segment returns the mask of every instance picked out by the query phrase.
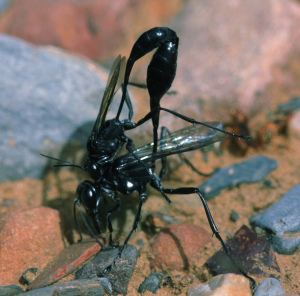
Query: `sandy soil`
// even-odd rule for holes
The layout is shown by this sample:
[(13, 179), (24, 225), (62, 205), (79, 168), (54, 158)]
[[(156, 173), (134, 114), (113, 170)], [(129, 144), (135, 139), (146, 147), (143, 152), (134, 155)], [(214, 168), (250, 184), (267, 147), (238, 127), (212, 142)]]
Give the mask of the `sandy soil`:
[[(253, 184), (244, 184), (238, 187), (223, 191), (221, 195), (209, 201), (209, 205), (216, 223), (219, 228), (221, 234), (225, 240), (232, 235), (243, 225), (249, 225), (249, 219), (255, 214), (261, 212), (277, 201), (294, 186), (299, 184), (300, 168), (300, 154), (298, 149), (300, 141), (295, 138), (289, 138), (277, 135), (272, 139), (271, 143), (258, 150), (251, 147), (243, 158), (234, 156), (225, 150), (220, 157), (211, 152), (208, 155), (208, 162), (204, 161), (203, 154), (199, 151), (195, 152), (191, 159), (195, 166), (205, 172), (209, 172), (215, 168), (225, 167), (258, 155), (264, 155), (276, 159), (279, 164), (277, 169), (267, 176), (267, 184), (263, 181)], [(16, 182), (0, 183), (0, 190), (1, 213), (12, 207), (17, 207), (21, 205), (44, 205), (58, 209), (62, 214), (65, 233), (65, 242), (66, 246), (77, 240), (78, 236), (74, 228), (73, 218), (71, 214), (76, 188), (80, 181), (87, 177), (82, 174), (78, 176), (77, 171), (64, 170), (58, 171), (51, 168), (43, 180), (26, 179)], [(187, 222), (197, 224), (210, 231), (201, 203), (196, 196), (172, 196), (173, 205), (168, 205), (162, 197), (153, 190), (149, 190), (149, 198), (143, 209), (143, 218), (149, 214), (157, 212), (171, 216), (181, 222)], [(175, 271), (163, 270), (173, 278), (172, 287), (168, 286), (164, 287), (160, 290), (159, 295), (185, 295), (187, 287), (191, 284), (200, 283), (212, 277), (209, 271), (204, 265), (207, 259), (215, 252), (220, 249), (219, 241), (214, 238), (212, 243), (208, 245), (200, 258), (192, 264), (190, 270), (184, 271)], [(135, 245), (142, 251), (129, 287), (129, 295), (138, 295), (137, 289), (146, 276), (155, 270), (162, 271), (151, 266), (152, 251), (151, 247), (152, 235), (139, 229), (134, 235), (130, 243)], [(300, 250), (292, 256), (276, 254), (277, 260), (281, 273), (274, 273), (282, 281), (284, 289), (290, 294), (298, 294), (300, 290)], [(122, 209), (115, 219), (114, 223), (115, 235), (121, 242), (130, 229), (137, 203), (137, 197), (122, 197)], [(198, 186), (207, 178), (196, 175), (187, 165), (181, 165), (164, 181), (165, 187)], [(232, 222), (229, 217), (232, 209), (239, 213), (240, 219), (236, 222)], [(164, 226), (163, 221), (157, 221), (158, 225)], [(259, 284), (264, 278), (256, 278)], [(147, 291), (144, 295), (154, 295)]]

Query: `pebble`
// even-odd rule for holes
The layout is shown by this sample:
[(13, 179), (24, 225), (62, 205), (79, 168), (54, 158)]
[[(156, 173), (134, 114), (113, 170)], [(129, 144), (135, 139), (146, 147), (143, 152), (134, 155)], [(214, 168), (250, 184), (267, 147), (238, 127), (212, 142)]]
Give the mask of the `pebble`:
[(0, 286), (0, 295), (3, 296), (14, 296), (22, 294), (24, 292), (22, 288), (23, 287), (21, 287), (17, 285), (10, 285), (8, 286)]
[[(0, 35), (0, 63), (6, 66), (0, 68), (0, 116), (1, 120), (0, 125), (1, 134), (0, 151), (0, 181), (18, 180), (25, 177), (32, 178), (42, 178), (48, 159), (41, 157), (39, 153), (66, 158), (70, 155), (74, 156), (74, 147), (81, 147), (85, 149), (87, 140), (92, 128), (98, 112), (107, 77), (106, 71), (86, 59), (80, 58), (57, 49), (46, 47), (36, 47), (13, 37), (5, 35)], [(111, 110), (116, 112), (118, 103), (116, 98)], [(58, 155), (65, 148), (64, 155)], [(68, 147), (63, 146), (69, 141)]]
[(139, 293), (143, 293), (147, 290), (153, 293), (156, 293), (161, 287), (163, 281), (166, 277), (164, 274), (156, 272), (153, 272), (146, 278), (140, 286), (138, 290)]
[(26, 285), (30, 285), (37, 277), (40, 273), (41, 271), (37, 268), (30, 268), (26, 270), (23, 274), (21, 278), (21, 279)]
[(294, 97), (288, 102), (280, 105), (277, 110), (276, 113), (284, 113), (289, 114), (294, 112), (299, 109), (300, 109), (300, 98), (298, 97)]
[(159, 267), (165, 266), (172, 270), (186, 270), (190, 268), (196, 258), (200, 256), (202, 251), (206, 244), (210, 242), (212, 238), (211, 234), (200, 226), (191, 224), (173, 224), (168, 227), (163, 229), (156, 237), (153, 244), (153, 253), (154, 255), (153, 264)]
[(0, 285), (4, 285), (19, 284), (20, 276), (29, 268), (37, 268), (41, 270), (65, 247), (62, 240), (61, 222), (59, 212), (56, 210), (45, 207), (20, 207), (19, 209), (15, 209), (3, 215), (0, 220), (1, 229), (0, 234)]
[(74, 272), (83, 266), (90, 258), (98, 253), (102, 249), (98, 242), (92, 241), (86, 241), (84, 242), (76, 243), (62, 250), (44, 269), (38, 276), (38, 277), (29, 284), (28, 290), (31, 290), (48, 286), (60, 280), (66, 276)]
[[(274, 273), (275, 270), (280, 273), (280, 270), (276, 260), (276, 256), (271, 244), (267, 240), (266, 236), (258, 236), (246, 226), (242, 226), (236, 233), (234, 237), (228, 240), (225, 244), (231, 256), (244, 272), (257, 276), (269, 276)], [(226, 273), (240, 273), (238, 266), (234, 265), (222, 248), (210, 258), (207, 260), (207, 265), (215, 274)]]
[[(112, 266), (112, 268), (108, 274), (105, 274), (105, 278), (107, 278), (111, 284), (114, 293), (122, 294), (126, 294), (128, 285), (138, 258), (139, 254), (135, 246), (131, 245), (127, 245), (124, 249), (120, 258), (116, 260), (116, 264)], [(116, 257), (120, 247), (118, 248), (109, 248), (105, 249), (100, 252), (92, 259), (85, 266), (75, 273), (75, 279), (90, 279), (97, 278), (102, 276), (106, 267), (113, 262)]]
[(285, 294), (285, 292), (282, 286), (281, 282), (274, 278), (267, 278), (260, 284), (254, 294), (254, 296), (280, 296)]
[(63, 296), (80, 296), (84, 295), (95, 296), (103, 296), (107, 295), (105, 288), (101, 285), (101, 281), (97, 279), (83, 279), (81, 280), (76, 280), (68, 282), (53, 285), (48, 287), (37, 289), (27, 292), (26, 291), (26, 296), (58, 296), (56, 295)]
[(280, 200), (265, 211), (259, 214), (252, 217), (250, 221), (252, 225), (258, 226), (264, 229), (269, 234), (269, 238), (276, 252), (283, 254), (294, 254), (300, 245), (300, 217), (299, 213), (300, 205), (300, 183), (283, 196)]
[(296, 138), (300, 139), (300, 111), (298, 111), (294, 113), (289, 122), (288, 127), (288, 134), (291, 138), (295, 136)]
[(236, 222), (240, 219), (240, 217), (239, 213), (234, 210), (232, 210), (230, 214), (230, 217), (231, 221)]
[(249, 281), (244, 277), (239, 275), (233, 274), (224, 274), (213, 277), (208, 283), (205, 284), (191, 287), (188, 289), (187, 296), (244, 296), (251, 296), (252, 294), (249, 285)]
[(238, 185), (242, 183), (253, 183), (258, 182), (262, 180), (271, 172), (277, 168), (278, 164), (277, 160), (268, 157), (262, 156), (258, 156), (247, 160), (241, 163), (225, 168), (221, 169), (211, 178), (205, 182), (200, 186), (200, 189), (206, 199), (210, 199), (220, 194), (223, 189), (229, 188)]

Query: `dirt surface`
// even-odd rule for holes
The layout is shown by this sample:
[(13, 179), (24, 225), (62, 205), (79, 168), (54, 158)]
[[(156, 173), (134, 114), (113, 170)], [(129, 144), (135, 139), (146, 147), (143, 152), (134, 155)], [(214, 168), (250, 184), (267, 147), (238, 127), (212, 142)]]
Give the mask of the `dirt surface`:
[[(211, 210), (216, 223), (224, 240), (231, 236), (243, 225), (249, 225), (249, 220), (253, 215), (261, 212), (277, 201), (294, 186), (299, 184), (300, 166), (299, 140), (278, 135), (273, 137), (271, 143), (259, 149), (249, 148), (245, 157), (235, 157), (226, 150), (219, 156), (212, 152), (208, 153), (208, 162), (204, 161), (203, 153), (197, 150), (190, 159), (195, 166), (205, 172), (209, 172), (216, 168), (222, 168), (258, 155), (264, 155), (276, 159), (279, 165), (265, 180), (254, 184), (246, 184), (224, 191), (217, 197), (208, 201)], [(64, 242), (66, 246), (78, 240), (78, 235), (75, 230), (72, 212), (73, 203), (77, 186), (87, 176), (79, 175), (77, 171), (50, 169), (44, 180), (25, 179), (17, 182), (0, 183), (0, 210), (2, 214), (7, 210), (20, 205), (42, 205), (51, 207), (59, 210), (63, 219)], [(222, 247), (216, 237), (205, 249), (200, 258), (194, 262), (188, 271), (179, 271), (161, 270), (152, 266), (151, 261), (152, 255), (151, 244), (154, 236), (145, 232), (140, 227), (129, 243), (136, 245), (141, 252), (134, 274), (129, 285), (128, 295), (138, 295), (137, 290), (142, 281), (153, 271), (163, 272), (172, 277), (172, 284), (164, 287), (160, 290), (159, 295), (185, 295), (188, 286), (197, 283), (201, 283), (212, 277), (209, 271), (204, 265), (207, 259)], [(143, 209), (143, 220), (148, 214), (159, 213), (173, 217), (181, 223), (192, 223), (200, 225), (208, 231), (210, 230), (203, 208), (196, 195), (178, 196), (170, 196), (174, 204), (169, 205), (155, 190), (149, 190), (149, 197)], [(300, 249), (293, 255), (284, 255), (276, 254), (281, 273), (273, 273), (282, 281), (283, 287), (288, 294), (298, 294), (300, 290)], [(129, 231), (134, 217), (134, 213), (137, 207), (137, 196), (122, 197), (122, 209), (116, 216), (114, 221), (115, 237), (121, 242)], [(207, 179), (197, 175), (186, 165), (182, 165), (166, 177), (164, 183), (165, 187), (198, 186)], [(240, 219), (236, 222), (230, 221), (230, 214), (233, 209), (240, 214)], [(158, 226), (168, 225), (158, 219)], [(256, 278), (257, 282), (261, 282), (264, 278)], [(147, 292), (142, 295), (154, 295)]]

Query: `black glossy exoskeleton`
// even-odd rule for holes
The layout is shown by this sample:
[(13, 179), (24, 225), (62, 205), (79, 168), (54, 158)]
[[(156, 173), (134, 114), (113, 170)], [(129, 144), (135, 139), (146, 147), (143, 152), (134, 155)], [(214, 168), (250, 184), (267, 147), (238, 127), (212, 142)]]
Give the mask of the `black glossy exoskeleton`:
[[(217, 130), (212, 129), (202, 125), (192, 125), (172, 133), (157, 141), (157, 152), (153, 154), (153, 142), (135, 150), (134, 155), (131, 153), (115, 158), (113, 162), (107, 163), (102, 165), (102, 178), (97, 182), (85, 181), (79, 185), (77, 191), (78, 197), (77, 201), (80, 203), (85, 200), (85, 207), (88, 214), (91, 210), (94, 216), (97, 212), (94, 223), (99, 223), (99, 229), (107, 224), (110, 235), (110, 242), (112, 242), (112, 227), (111, 216), (120, 209), (121, 201), (119, 193), (127, 195), (131, 194), (136, 191), (139, 195), (139, 203), (131, 231), (127, 236), (121, 249), (120, 248), (116, 261), (121, 255), (123, 250), (133, 233), (137, 228), (140, 221), (142, 208), (147, 198), (146, 186), (148, 185), (160, 192), (167, 202), (172, 203), (168, 195), (179, 194), (197, 194), (203, 204), (209, 224), (213, 233), (221, 243), (229, 258), (232, 258), (229, 253), (214, 221), (208, 205), (198, 187), (164, 188), (160, 176), (153, 172), (152, 167), (152, 163), (165, 158), (171, 155), (199, 149), (211, 144), (225, 139), (227, 135)], [(106, 216), (98, 216), (98, 210), (105, 206), (105, 199), (110, 199), (115, 202), (115, 206), (111, 209), (107, 209)], [(222, 125), (219, 123), (206, 123), (221, 130)], [(248, 278), (254, 283), (253, 279), (237, 266), (242, 274)], [(115, 262), (110, 265), (109, 264), (103, 274), (109, 272)]]
[[(126, 67), (123, 88), (123, 93), (121, 103), (116, 118), (119, 118), (121, 112), (124, 104), (129, 98), (127, 92), (127, 87), (129, 83), (129, 79), (134, 63), (139, 59), (148, 53), (157, 48), (148, 67), (146, 83), (150, 98), (150, 111), (146, 116), (130, 126), (129, 123), (126, 127), (127, 130), (134, 128), (142, 124), (151, 118), (153, 127), (153, 152), (155, 153), (157, 149), (158, 131), (160, 111), (168, 112), (192, 124), (201, 124), (228, 134), (235, 137), (240, 138), (250, 139), (250, 137), (242, 135), (237, 135), (228, 132), (195, 120), (172, 110), (161, 107), (160, 102), (162, 98), (170, 88), (175, 77), (177, 66), (177, 59), (179, 39), (174, 31), (166, 27), (157, 27), (149, 30), (141, 35), (133, 46)], [(129, 111), (129, 119), (131, 113)]]
[[(195, 150), (221, 140), (229, 135), (239, 138), (250, 138), (242, 135), (236, 135), (223, 130), (221, 125), (217, 123), (202, 123), (172, 110), (161, 107), (160, 100), (169, 89), (175, 77), (176, 69), (178, 44), (179, 40), (175, 32), (169, 28), (157, 27), (142, 34), (133, 47), (124, 72), (125, 59), (117, 58), (112, 68), (97, 118), (87, 144), (88, 157), (83, 167), (66, 161), (70, 165), (79, 167), (88, 172), (93, 181), (86, 180), (77, 187), (77, 198), (74, 204), (74, 211), (77, 227), (76, 206), (82, 205), (93, 222), (97, 232), (102, 233), (108, 228), (110, 235), (110, 244), (112, 244), (112, 215), (120, 209), (121, 200), (119, 194), (128, 195), (136, 191), (139, 195), (139, 204), (132, 228), (117, 256), (120, 257), (123, 249), (136, 229), (140, 220), (142, 207), (147, 198), (146, 188), (148, 184), (161, 193), (167, 202), (172, 203), (167, 194), (197, 194), (204, 206), (209, 223), (212, 231), (220, 241), (225, 251), (229, 254), (216, 226), (204, 197), (197, 187), (164, 188), (161, 180), (164, 170), (166, 157), (170, 155)], [(150, 112), (143, 118), (136, 123), (132, 122), (133, 110), (127, 90), (130, 74), (134, 63), (143, 56), (157, 47), (147, 71), (147, 87), (150, 98)], [(166, 135), (158, 140), (158, 131), (160, 111), (166, 111), (194, 125)], [(136, 150), (132, 139), (125, 135), (126, 131), (136, 128), (151, 118), (153, 125), (153, 142)], [(116, 117), (106, 121), (107, 113), (118, 87), (123, 84), (122, 98)], [(125, 102), (129, 110), (128, 118), (123, 120), (119, 118)], [(164, 164), (159, 176), (155, 172), (155, 163), (159, 159)], [(123, 156), (118, 156), (119, 151), (124, 144), (129, 152)], [(93, 232), (88, 222), (84, 219), (89, 230), (103, 247), (103, 244)], [(112, 200), (114, 204), (113, 208), (108, 207), (107, 200)], [(107, 272), (111, 267), (111, 265), (107, 267)]]
[[(178, 45), (179, 39), (174, 31), (166, 27), (156, 27), (142, 34), (133, 46), (124, 74), (125, 58), (118, 57), (112, 66), (107, 85), (98, 115), (91, 134), (87, 143), (88, 157), (83, 167), (89, 174), (93, 180), (97, 181), (101, 175), (101, 167), (104, 163), (108, 163), (113, 161), (122, 147), (126, 142), (126, 148), (138, 161), (138, 157), (134, 155), (134, 143), (129, 137), (125, 135), (125, 131), (136, 128), (148, 120), (152, 119), (153, 127), (153, 153), (156, 153), (158, 138), (159, 112), (163, 110), (194, 124), (200, 124), (223, 132), (239, 138), (246, 138), (242, 135), (235, 135), (198, 121), (171, 110), (164, 108), (160, 106), (160, 100), (170, 88), (176, 74)], [(136, 123), (132, 122), (133, 110), (127, 89), (132, 68), (135, 62), (140, 58), (151, 51), (158, 47), (148, 67), (147, 76), (147, 87), (150, 97), (150, 112)], [(122, 83), (123, 85), (123, 92), (121, 102), (116, 117), (106, 121), (106, 116), (115, 94)], [(128, 118), (121, 120), (119, 118), (125, 101), (129, 110)], [(156, 169), (154, 160), (152, 164), (152, 170)]]
[[(83, 204), (88, 214), (93, 218), (97, 230), (104, 230), (107, 224), (110, 234), (110, 242), (113, 231), (111, 221), (111, 217), (120, 207), (121, 200), (118, 193), (128, 195), (138, 191), (139, 197), (139, 204), (132, 228), (125, 241), (123, 247), (119, 253), (120, 256), (124, 247), (128, 242), (132, 234), (136, 229), (140, 219), (142, 207), (147, 198), (146, 186), (149, 185), (161, 193), (168, 203), (172, 203), (167, 194), (189, 194), (196, 193), (200, 198), (204, 206), (212, 231), (221, 241), (224, 244), (217, 228), (214, 222), (208, 206), (199, 189), (186, 187), (174, 189), (166, 189), (161, 182), (161, 178), (157, 174), (153, 172), (152, 165), (153, 161), (160, 160), (168, 156), (202, 148), (213, 143), (220, 141), (226, 138), (226, 134), (202, 125), (193, 125), (172, 133), (157, 141), (157, 153), (152, 153), (154, 142), (134, 150), (134, 155), (130, 153), (124, 155), (116, 158), (112, 161), (101, 165), (101, 177), (97, 182), (85, 181), (78, 186), (77, 192), (78, 198), (76, 203)], [(99, 217), (98, 212), (101, 207), (105, 207), (105, 199), (112, 199), (116, 204), (113, 209), (108, 209), (106, 217)], [(218, 128), (223, 126), (219, 123), (208, 123)]]
[(120, 115), (120, 112), (127, 93), (127, 88), (131, 71), (135, 62), (148, 53), (156, 48), (158, 48), (153, 57), (148, 67), (147, 74), (147, 87), (150, 97), (150, 108), (152, 112), (151, 117), (153, 125), (153, 136), (154, 142), (153, 151), (155, 154), (156, 150), (158, 137), (159, 115), (160, 100), (164, 96), (171, 86), (175, 77), (177, 65), (177, 58), (179, 39), (174, 31), (166, 27), (156, 27), (146, 32), (139, 37), (133, 47), (126, 66), (123, 89), (123, 97), (117, 117)]

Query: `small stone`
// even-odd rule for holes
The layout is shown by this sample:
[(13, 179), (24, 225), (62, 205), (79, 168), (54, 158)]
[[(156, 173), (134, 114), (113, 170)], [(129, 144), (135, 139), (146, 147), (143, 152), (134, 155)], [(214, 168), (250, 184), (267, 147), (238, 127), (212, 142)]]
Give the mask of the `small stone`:
[(104, 278), (97, 278), (97, 279), (101, 284), (107, 294), (111, 295), (113, 292), (112, 286), (109, 280), (110, 279)]
[(230, 214), (230, 217), (231, 221), (235, 222), (239, 220), (240, 219), (240, 215), (234, 210), (232, 210)]
[(239, 275), (233, 274), (223, 274), (212, 278), (207, 284), (195, 286), (189, 288), (187, 294), (189, 296), (229, 296), (227, 295), (234, 296), (251, 296), (252, 294), (249, 285), (249, 281), (244, 277)]
[(201, 227), (197, 225), (189, 224), (174, 224), (164, 229), (156, 236), (153, 246), (154, 259), (153, 263), (160, 267), (165, 266), (170, 269), (175, 270), (184, 270), (189, 269), (195, 259), (200, 256), (203, 248), (207, 243), (211, 241), (212, 235)]
[(22, 276), (22, 281), (24, 281), (26, 285), (30, 285), (33, 282), (40, 272), (41, 271), (37, 268), (30, 268), (24, 272)]
[[(261, 236), (259, 237), (246, 226), (242, 226), (236, 233), (233, 238), (228, 240), (225, 244), (231, 256), (241, 269), (243, 272), (258, 276), (259, 275), (268, 276), (275, 271), (274, 269), (279, 272), (280, 270), (276, 260), (275, 252), (265, 236)], [(215, 274), (226, 273), (239, 273), (240, 271), (238, 267), (232, 262), (223, 249), (222, 249), (206, 261), (208, 266)]]
[(21, 286), (15, 285), (10, 285), (8, 286), (0, 286), (0, 295), (3, 296), (15, 296), (24, 293), (24, 291)]
[(29, 268), (35, 267), (42, 270), (46, 265), (50, 261), (64, 248), (62, 237), (61, 222), (59, 212), (56, 210), (44, 207), (23, 207), (12, 210), (1, 217), (0, 222), (1, 227), (0, 232), (0, 285), (18, 284), (21, 276)]
[(265, 235), (266, 233), (266, 231), (260, 227), (256, 226), (254, 229), (254, 231), (257, 235), (261, 236), (259, 235)]
[(300, 111), (296, 112), (295, 113), (290, 120), (288, 126), (288, 135), (291, 137), (295, 136), (296, 138), (300, 139)]
[(26, 291), (26, 296), (58, 296), (56, 295), (63, 296), (77, 296), (88, 295), (103, 296), (107, 295), (104, 288), (102, 287), (101, 282), (97, 279), (85, 279), (81, 280), (76, 280), (59, 284), (53, 285), (48, 287), (37, 289), (27, 292)]
[[(139, 253), (134, 245), (127, 245), (124, 249), (122, 253), (121, 258), (118, 258), (115, 263), (107, 274), (105, 274), (105, 278), (107, 278), (111, 284), (113, 292), (121, 294), (127, 294), (127, 287), (133, 272), (134, 268), (136, 264)], [(122, 247), (116, 248), (105, 249), (98, 253), (97, 255), (75, 274), (75, 279), (91, 279), (100, 277), (104, 274), (104, 270), (115, 260), (119, 251), (119, 250)]]
[(273, 278), (267, 278), (259, 285), (255, 293), (254, 292), (254, 296), (275, 296), (284, 295), (285, 293), (284, 289), (282, 288), (282, 284), (277, 279)]
[(275, 112), (277, 113), (281, 113), (290, 114), (300, 109), (300, 98), (298, 97), (293, 97), (289, 102), (282, 104), (279, 106), (277, 111)]
[(161, 287), (163, 279), (167, 277), (164, 274), (156, 272), (153, 272), (146, 278), (140, 286), (138, 290), (139, 293), (142, 293), (148, 290), (153, 293), (156, 293)]
[(272, 183), (272, 181), (267, 179), (265, 180), (264, 180), (262, 185), (262, 189), (272, 189), (276, 188)]
[(84, 265), (91, 257), (95, 255), (101, 250), (101, 246), (95, 241), (90, 241), (86, 242), (82, 242), (74, 244), (67, 248), (62, 250), (59, 255), (54, 258), (44, 269), (42, 273), (29, 285), (28, 290), (31, 290), (48, 286), (58, 281), (68, 275), (74, 272)]
[(203, 194), (206, 199), (210, 199), (218, 195), (223, 189), (232, 187), (238, 185), (242, 183), (253, 183), (258, 182), (264, 179), (269, 173), (277, 168), (278, 164), (276, 160), (263, 156), (257, 156), (246, 161), (220, 170), (211, 178), (200, 186), (200, 190)]
[(300, 217), (299, 213), (300, 203), (300, 184), (293, 188), (283, 196), (280, 200), (265, 211), (259, 214), (252, 217), (250, 221), (253, 225), (263, 228), (266, 232), (276, 252), (283, 254), (294, 254), (299, 247), (300, 243)]

